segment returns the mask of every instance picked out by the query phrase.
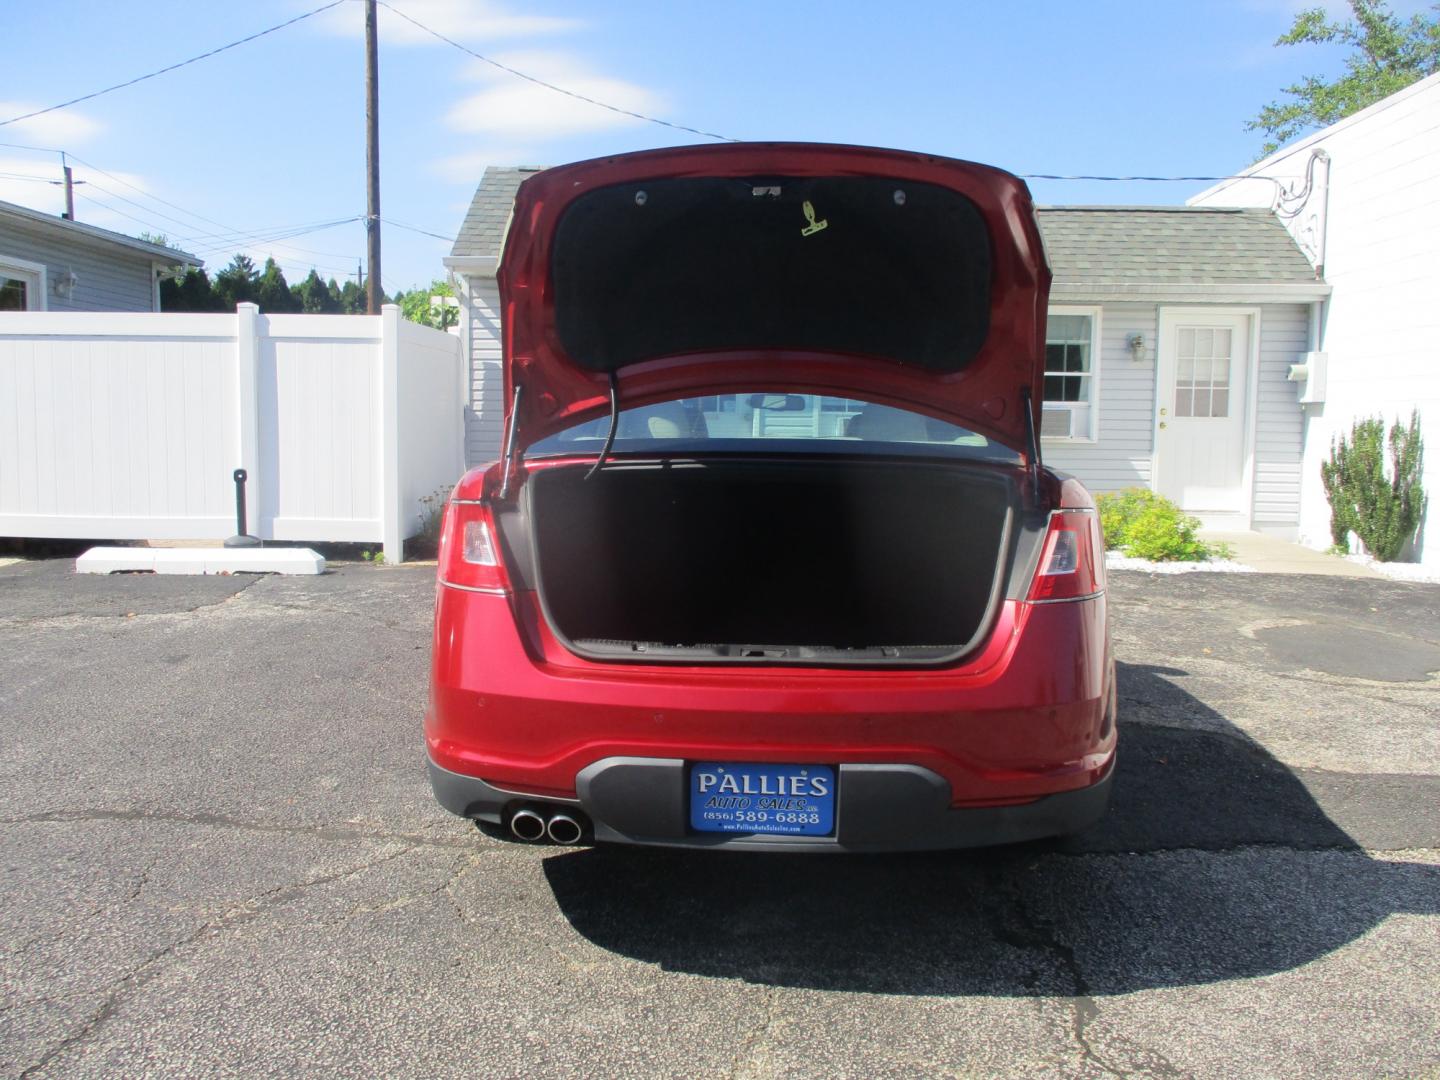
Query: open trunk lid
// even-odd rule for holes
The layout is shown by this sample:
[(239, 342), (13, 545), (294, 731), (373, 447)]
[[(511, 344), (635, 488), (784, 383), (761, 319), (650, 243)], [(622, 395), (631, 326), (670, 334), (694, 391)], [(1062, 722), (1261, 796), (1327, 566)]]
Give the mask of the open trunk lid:
[(1038, 422), (1045, 318), (1050, 280), (1028, 190), (1020, 179), (991, 167), (921, 154), (844, 146), (767, 143), (674, 148), (599, 159), (546, 170), (524, 181), (519, 190), (498, 276), (502, 301), (508, 442), (515, 450), (610, 409), (612, 388), (622, 407), (725, 390), (812, 391), (885, 403), (956, 423), (1028, 455)]

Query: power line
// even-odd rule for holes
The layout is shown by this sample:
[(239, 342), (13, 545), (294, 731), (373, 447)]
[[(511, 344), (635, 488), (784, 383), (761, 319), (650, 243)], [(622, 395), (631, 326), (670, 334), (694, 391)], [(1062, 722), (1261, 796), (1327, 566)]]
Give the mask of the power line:
[(239, 236), (213, 243), (198, 246), (195, 254), (218, 251), (239, 246), (258, 246), (266, 244), (278, 244), (279, 241), (313, 233), (362, 220), (366, 215), (356, 215), (326, 222)]
[[(217, 226), (227, 231), (223, 233), (197, 233), (192, 237), (196, 239), (249, 233), (262, 230), (243, 230), (206, 216), (153, 194), (69, 152), (70, 159), (136, 192), (145, 198), (177, 210), (189, 217)], [(346, 259), (355, 257), (350, 253), (343, 253), (316, 251), (293, 245), (280, 244), (290, 250), (307, 254)], [(192, 230), (194, 225), (142, 206), (102, 187), (110, 194), (140, 208), (155, 213)], [(30, 148), (35, 149), (45, 149), (49, 152), (66, 154), (66, 151), (44, 148)]]
[[(191, 239), (210, 239), (211, 243), (197, 245), (191, 254), (200, 255), (236, 248), (268, 245), (283, 246), (279, 241), (330, 228), (357, 220), (359, 216), (332, 221), (270, 227), (264, 229), (236, 232), (232, 234), (200, 234), (194, 237), (176, 237), (177, 242), (188, 244)], [(138, 217), (87, 193), (80, 193), (85, 200), (110, 212), (163, 233), (166, 228), (152, 220)], [(187, 223), (140, 205), (100, 185), (92, 185), (112, 197), (143, 211), (182, 225)], [(327, 269), (337, 270), (342, 268), (326, 265)]]
[(74, 105), (136, 84), (214, 56), (300, 22), (324, 11), (346, 2), (346, 0), (331, 0), (331, 2), (281, 23), (201, 54), (112, 86), (6, 120), (0, 121), (2, 127)]
[(448, 236), (386, 218), (381, 217), (381, 221), (389, 225), (420, 234), (438, 239), (447, 242), (453, 242), (455, 238), (452, 236)]
[(475, 51), (416, 20), (384, 0), (376, 0), (379, 4), (422, 31), (483, 62), (524, 80), (572, 98), (618, 114), (673, 129), (724, 142), (736, 142), (741, 141), (727, 136), (668, 121), (610, 104), (574, 91), (561, 87), (525, 73)]

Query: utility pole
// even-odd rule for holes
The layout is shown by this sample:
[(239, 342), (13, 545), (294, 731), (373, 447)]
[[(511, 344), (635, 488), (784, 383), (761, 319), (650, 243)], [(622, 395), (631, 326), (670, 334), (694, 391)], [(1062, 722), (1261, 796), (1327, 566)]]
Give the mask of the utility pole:
[(379, 174), (378, 115), (378, 86), (376, 0), (366, 0), (366, 140), (367, 162), (367, 215), (366, 220), (368, 271), (366, 294), (367, 313), (379, 314), (382, 296)]
[(73, 172), (62, 153), (62, 166), (64, 182), (66, 212), (65, 219), (75, 221), (73, 183)]

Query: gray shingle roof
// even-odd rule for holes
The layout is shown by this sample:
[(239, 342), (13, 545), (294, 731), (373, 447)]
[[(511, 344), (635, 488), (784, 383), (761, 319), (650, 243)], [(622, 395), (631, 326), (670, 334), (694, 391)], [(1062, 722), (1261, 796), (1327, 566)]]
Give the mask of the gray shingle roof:
[(1270, 210), (1202, 207), (1054, 206), (1039, 208), (1037, 215), (1056, 283), (1247, 284), (1300, 284), (1316, 282), (1315, 272), (1279, 219)]
[(485, 170), (451, 252), (452, 256), (483, 256), (498, 257), (501, 251), (506, 227), (518, 187), (527, 176), (539, 171), (538, 167), (487, 166)]
[[(1209, 207), (1049, 206), (1038, 208), (1038, 217), (1056, 283), (1073, 285), (1126, 284), (1302, 284), (1316, 282), (1313, 269), (1276, 216), (1270, 210)], [(452, 256), (499, 256), (510, 211), (519, 183), (538, 168), (487, 167), (453, 248)]]

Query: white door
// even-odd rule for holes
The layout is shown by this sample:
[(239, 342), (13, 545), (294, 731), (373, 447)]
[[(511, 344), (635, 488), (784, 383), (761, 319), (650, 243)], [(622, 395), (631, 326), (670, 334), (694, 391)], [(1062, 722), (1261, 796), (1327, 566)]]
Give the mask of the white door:
[(1246, 413), (1250, 366), (1250, 316), (1185, 312), (1164, 312), (1161, 321), (1157, 378), (1157, 410), (1152, 482), (1156, 490), (1188, 512), (1208, 519), (1207, 524), (1249, 525), (1244, 472), (1248, 458)]

